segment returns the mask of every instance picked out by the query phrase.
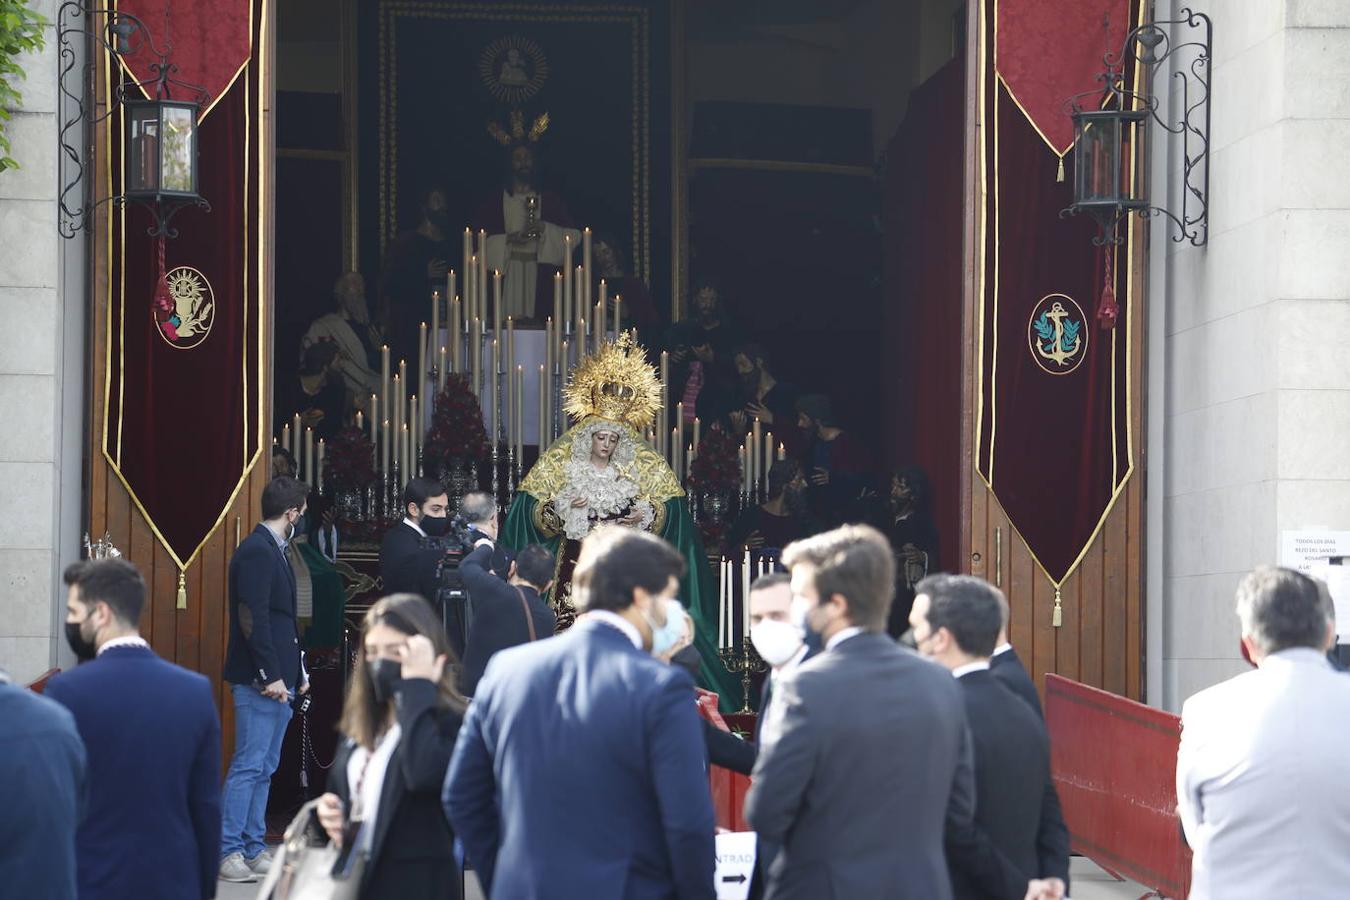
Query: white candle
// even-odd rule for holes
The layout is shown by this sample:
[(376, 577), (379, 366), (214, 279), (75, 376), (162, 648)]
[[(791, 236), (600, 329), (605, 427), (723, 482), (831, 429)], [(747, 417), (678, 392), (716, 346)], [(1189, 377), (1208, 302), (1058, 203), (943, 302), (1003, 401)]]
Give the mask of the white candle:
[(562, 315), (558, 320), (560, 324), (560, 332), (564, 334), (569, 332), (573, 321), (573, 314), (572, 281), (571, 281), (573, 245), (570, 233), (565, 233), (564, 238), (564, 266), (557, 276), (558, 280), (562, 281)]
[(604, 341), (603, 314), (603, 306), (598, 302), (596, 302), (592, 315), (594, 347), (595, 352), (599, 352)]
[(573, 303), (576, 319), (574, 333), (578, 342), (578, 355), (585, 342), (580, 340), (586, 335), (581, 325), (587, 310), (586, 293), (584, 289), (584, 270), (582, 266), (577, 266), (574, 273)]
[(589, 308), (592, 301), (591, 285), (592, 281), (592, 233), (590, 227), (585, 227), (582, 233), (583, 259), (582, 263), (585, 275), (583, 283), (583, 308)]
[(722, 558), (719, 562), (719, 590), (718, 594), (719, 604), (719, 621), (718, 644), (719, 649), (727, 646), (726, 637), (727, 614), (726, 609), (726, 559)]
[(388, 416), (391, 410), (390, 401), (390, 359), (389, 348), (387, 344), (381, 347), (381, 388), (379, 397), (380, 409), (384, 411), (384, 415)]
[(461, 371), (461, 349), (463, 337), (460, 333), (461, 309), (460, 297), (455, 296), (452, 302), (449, 313), (450, 325), (448, 329), (447, 339), (450, 356), (450, 365), (456, 374)]
[(303, 480), (306, 480), (312, 487), (314, 482), (314, 467), (313, 428), (306, 427), (304, 433), (304, 461)]
[(420, 322), (419, 329), (418, 364), (413, 383), (411, 389), (415, 392), (425, 395), (425, 380), (427, 368), (426, 362), (427, 342), (427, 322)]
[(494, 338), (501, 341), (502, 312), (502, 274), (499, 269), (493, 271), (493, 330)]
[(750, 609), (751, 557), (749, 549), (744, 552), (744, 560), (742, 568), (742, 631), (748, 642), (750, 632)]
[(363, 432), (364, 430), (364, 418), (362, 410), (357, 410), (355, 414), (355, 426), (357, 430)]
[(751, 461), (752, 479), (751, 484), (752, 490), (757, 490), (762, 473), (760, 473), (762, 437), (762, 426), (759, 418), (755, 416), (752, 427), (752, 457)]
[(477, 256), (469, 256), (468, 270), (466, 274), (466, 293), (465, 297), (466, 307), (466, 318), (482, 317), (482, 312), (479, 308), (479, 292), (478, 283), (479, 269)]
[(495, 447), (499, 439), (499, 416), (497, 400), (497, 387), (498, 355), (499, 345), (495, 338), (491, 343), (489, 366), (489, 405), (491, 413), (491, 430), (489, 434), (491, 445)]
[[(552, 320), (556, 322), (560, 322), (564, 321), (563, 316), (564, 309), (563, 302), (563, 278), (561, 272), (555, 272), (554, 279), (554, 287)], [(550, 349), (556, 349), (556, 345), (550, 345)]]
[(547, 427), (547, 398), (545, 364), (540, 364), (539, 383), (540, 388), (538, 409), (539, 413), (538, 434), (537, 442), (541, 453), (546, 445), (548, 428)]
[(616, 294), (613, 299), (614, 311), (613, 330), (616, 335), (622, 330), (621, 295)]
[(447, 324), (448, 326), (449, 302), (458, 296), (457, 289), (457, 274), (455, 269), (449, 269), (447, 276), (447, 289), (444, 297), (447, 308)]
[(598, 326), (599, 336), (597, 340), (597, 346), (604, 340), (608, 330), (607, 323), (608, 292), (606, 279), (601, 278), (599, 285), (599, 299), (597, 305), (598, 307), (596, 319)]
[(772, 430), (765, 434), (763, 447), (764, 459), (763, 470), (767, 492), (768, 475), (773, 463), (773, 453), (774, 443)]
[(672, 469), (678, 472), (678, 457), (680, 444), (679, 443), (677, 429), (671, 428), (670, 437), (667, 450), (667, 461)]
[(420, 436), (420, 410), (417, 396), (413, 395), (409, 400), (409, 415), (410, 419), (409, 438), (409, 477), (418, 475), (418, 463)]
[(523, 411), (523, 390), (524, 382), (522, 365), (517, 365), (515, 375), (515, 401), (514, 405), (515, 415), (516, 457), (518, 464), (522, 463), (524, 442), (523, 431), (524, 416)]
[[(437, 393), (443, 392), (445, 387), (448, 371), (447, 367), (448, 361), (446, 346), (440, 346), (438, 353), (438, 364), (437, 369), (438, 373), (437, 388)], [(434, 402), (432, 407), (434, 410)]]
[[(669, 407), (669, 351), (662, 350), (660, 357), (660, 371), (661, 393), (660, 416), (664, 417)], [(661, 441), (664, 433), (663, 429), (657, 429), (658, 445)]]
[(683, 450), (684, 442), (683, 438), (684, 420), (684, 405), (682, 401), (677, 403), (676, 408), (675, 443), (675, 451)]
[(400, 434), (401, 452), (401, 457), (400, 461), (402, 474), (403, 479), (405, 483), (412, 477), (411, 468), (410, 443), (410, 431), (406, 422), (402, 427)]
[[(370, 403), (370, 439), (373, 447), (377, 447), (378, 443), (379, 431), (378, 427), (379, 403), (378, 395), (372, 393)], [(378, 458), (378, 449), (372, 450)]]
[(478, 300), (479, 316), (484, 319), (485, 327), (487, 322), (486, 309), (488, 285), (487, 252), (486, 244), (487, 236), (485, 229), (480, 229), (477, 252), (479, 269), (478, 284), (479, 295)]
[(317, 490), (322, 494), (324, 485), (323, 482), (324, 478), (323, 474), (325, 457), (325, 441), (321, 437), (318, 442), (316, 466)]
[(697, 458), (701, 441), (701, 422), (700, 418), (695, 416), (693, 426), (693, 440), (691, 457)]
[(465, 295), (470, 297), (473, 278), (473, 239), (471, 229), (466, 227), (463, 234), (462, 243), (462, 266), (465, 276)]
[(390, 432), (390, 423), (388, 419), (384, 419), (382, 427), (382, 439), (380, 448), (381, 458), (381, 466), (383, 473), (385, 483), (390, 480), (391, 461)]
[(481, 406), (482, 389), (481, 366), (481, 346), (480, 321), (476, 316), (472, 321), (472, 325), (469, 336), (469, 351), (473, 393), (478, 398)]
[(280, 446), (294, 455), (290, 447), (291, 433), (290, 424), (288, 423), (283, 426)]
[(778, 461), (783, 461), (786, 459), (785, 448), (785, 444), (780, 442), (778, 446), (777, 455), (776, 457)]

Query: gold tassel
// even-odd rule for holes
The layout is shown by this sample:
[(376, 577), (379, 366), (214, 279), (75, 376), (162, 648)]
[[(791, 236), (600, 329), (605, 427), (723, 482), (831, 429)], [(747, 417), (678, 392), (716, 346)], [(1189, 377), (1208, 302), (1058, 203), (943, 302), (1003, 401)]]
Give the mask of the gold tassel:
[(1065, 169), (1063, 156), (1059, 157), (1056, 178), (1056, 183), (1063, 183), (1065, 180)]
[(187, 597), (185, 577), (185, 570), (180, 570), (177, 593), (177, 609), (187, 609)]
[(1058, 628), (1062, 626), (1063, 622), (1062, 603), (1061, 589), (1056, 586), (1054, 600), (1054, 606), (1052, 614), (1052, 627)]

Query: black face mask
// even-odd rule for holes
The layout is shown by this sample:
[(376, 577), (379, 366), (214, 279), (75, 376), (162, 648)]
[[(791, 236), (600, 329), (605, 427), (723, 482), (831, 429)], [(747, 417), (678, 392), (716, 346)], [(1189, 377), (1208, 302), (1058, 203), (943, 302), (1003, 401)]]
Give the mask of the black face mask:
[(698, 680), (701, 661), (701, 655), (692, 643), (673, 655), (670, 660), (671, 664), (684, 668), (696, 681)]
[(419, 520), (419, 525), (428, 536), (437, 537), (442, 537), (448, 534), (451, 529), (451, 520), (449, 516), (435, 516), (425, 515)]
[(79, 661), (83, 662), (94, 659), (97, 654), (97, 648), (94, 642), (83, 637), (81, 630), (82, 623), (65, 622), (65, 634), (67, 642)]
[(383, 705), (392, 699), (402, 678), (401, 663), (394, 660), (381, 658), (366, 661), (370, 677), (374, 698), (378, 704)]

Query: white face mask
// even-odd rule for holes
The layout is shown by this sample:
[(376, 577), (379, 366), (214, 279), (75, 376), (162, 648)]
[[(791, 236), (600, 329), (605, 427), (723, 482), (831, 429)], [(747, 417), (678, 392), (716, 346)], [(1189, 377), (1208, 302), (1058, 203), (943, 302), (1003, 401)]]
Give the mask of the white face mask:
[(752, 627), (750, 637), (756, 650), (764, 661), (774, 668), (784, 665), (802, 648), (803, 641), (801, 629), (791, 623), (767, 619), (763, 619)]

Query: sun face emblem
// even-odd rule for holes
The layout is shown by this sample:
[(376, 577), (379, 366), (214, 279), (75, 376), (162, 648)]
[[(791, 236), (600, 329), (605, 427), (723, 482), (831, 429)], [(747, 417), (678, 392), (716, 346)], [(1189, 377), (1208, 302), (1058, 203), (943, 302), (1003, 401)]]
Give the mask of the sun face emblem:
[(152, 310), (159, 333), (164, 340), (176, 349), (190, 349), (202, 343), (209, 334), (214, 320), (213, 292), (208, 281), (198, 270), (186, 266), (173, 269), (165, 275), (169, 297), (167, 302), (157, 302)]

